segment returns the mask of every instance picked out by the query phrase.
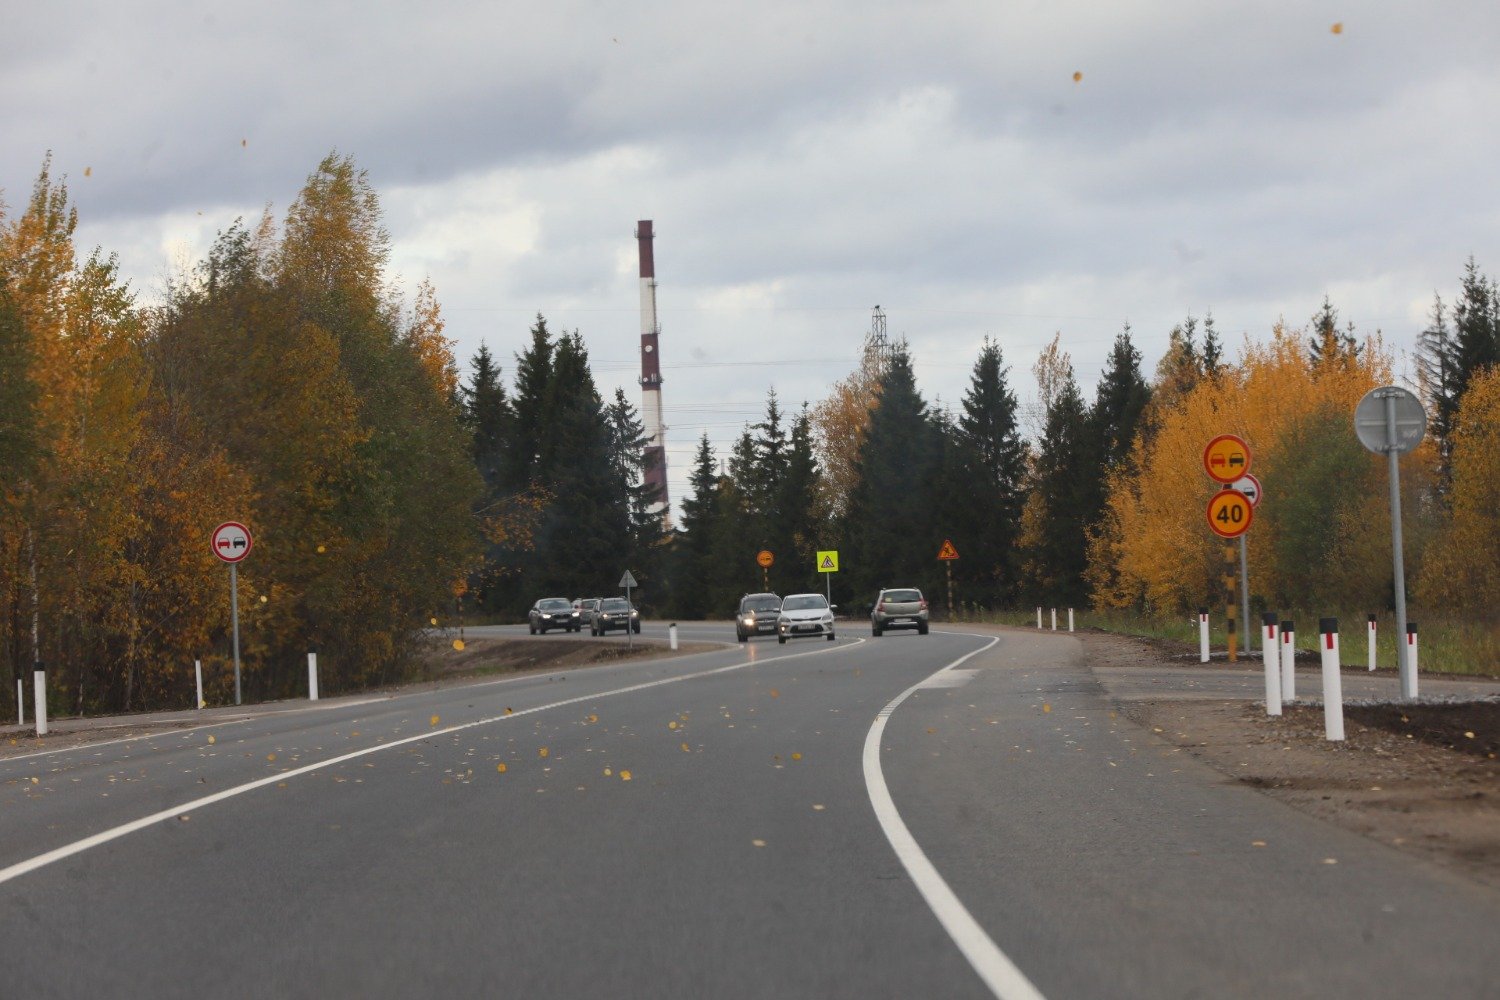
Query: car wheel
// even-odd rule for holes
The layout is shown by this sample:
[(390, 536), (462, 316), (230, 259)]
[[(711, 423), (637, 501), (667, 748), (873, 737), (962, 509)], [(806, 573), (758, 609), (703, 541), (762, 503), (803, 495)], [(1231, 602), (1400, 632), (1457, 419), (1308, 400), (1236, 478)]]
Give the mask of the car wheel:
[(529, 633), (535, 636), (537, 631), (535, 625), (529, 624)]
[(742, 643), (747, 642), (747, 637), (744, 633), (737, 631), (736, 635), (738, 641)]
[(835, 641), (836, 635), (832, 632), (827, 633), (827, 638), (829, 642)]
[(635, 623), (632, 627), (633, 632), (636, 634), (641, 634), (641, 627), (639, 623)]
[(778, 644), (785, 644), (787, 641), (787, 637), (784, 635), (778, 635)]
[(883, 634), (883, 630), (877, 626), (873, 626), (872, 629), (872, 635), (875, 637), (881, 637)]
[(918, 628), (919, 635), (927, 635), (929, 631), (929, 626), (926, 624), (920, 624)]

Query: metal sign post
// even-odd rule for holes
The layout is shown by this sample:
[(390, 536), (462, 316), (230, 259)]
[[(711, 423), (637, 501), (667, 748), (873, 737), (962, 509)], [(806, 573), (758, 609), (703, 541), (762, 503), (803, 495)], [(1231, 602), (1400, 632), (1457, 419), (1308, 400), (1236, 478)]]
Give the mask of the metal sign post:
[(948, 616), (949, 621), (954, 621), (954, 597), (952, 571), (953, 561), (959, 559), (959, 554), (950, 539), (945, 539), (936, 558), (944, 562), (946, 572)]
[(1403, 699), (1415, 699), (1418, 694), (1418, 681), (1401, 639), (1406, 633), (1406, 607), (1399, 469), (1399, 456), (1415, 448), (1425, 434), (1426, 414), (1419, 399), (1410, 391), (1393, 386), (1372, 389), (1358, 404), (1354, 417), (1356, 434), (1363, 445), (1372, 452), (1387, 454), (1392, 528), (1393, 562), (1398, 667)]
[(631, 589), (638, 584), (628, 569), (624, 572), (618, 586), (625, 589), (627, 605), (626, 623), (627, 641), (627, 648), (633, 651), (633, 635), (635, 623), (630, 593)]
[(217, 558), (229, 564), (231, 592), (232, 632), (232, 646), (235, 681), (235, 705), (240, 705), (242, 701), (237, 580), (237, 564), (245, 558), (253, 546), (253, 540), (248, 530), (243, 524), (231, 521), (222, 523), (215, 529), (211, 538), (211, 549)]

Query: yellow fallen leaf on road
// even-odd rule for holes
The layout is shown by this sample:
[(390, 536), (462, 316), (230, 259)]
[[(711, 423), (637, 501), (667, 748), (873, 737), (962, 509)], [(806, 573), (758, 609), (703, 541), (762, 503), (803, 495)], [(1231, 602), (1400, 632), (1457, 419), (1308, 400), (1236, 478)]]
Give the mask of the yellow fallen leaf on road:
[(549, 755), (549, 750), (546, 746), (539, 749), (539, 756), (542, 758), (547, 758)]
[(209, 745), (214, 745), (216, 742), (216, 737), (213, 735), (208, 735), (207, 741)]
[(675, 721), (670, 721), (668, 725), (670, 730), (674, 730), (678, 728), (678, 723), (674, 720)]
[(603, 771), (604, 776), (609, 777), (607, 776), (612, 776), (612, 768), (606, 767)]
[(752, 839), (752, 845), (757, 848), (764, 848), (766, 845), (766, 841), (759, 839)]
[(1050, 704), (1045, 703), (1042, 705), (1044, 714), (1050, 713), (1052, 710)]
[(802, 756), (800, 752), (795, 752), (791, 755), (791, 759), (795, 761), (801, 760)]
[(498, 773), (505, 773), (508, 769), (506, 764), (502, 762), (497, 764), (496, 769)]
[(681, 750), (684, 752), (691, 752), (691, 749), (688, 743), (685, 742), (681, 744)]
[(431, 726), (437, 726), (440, 721), (440, 717), (435, 714), (431, 716), (430, 723)]
[(628, 781), (632, 780), (632, 773), (628, 770), (621, 770), (620, 775), (622, 781)]
[(266, 758), (268, 762), (274, 762), (276, 759), (276, 753), (269, 753)]

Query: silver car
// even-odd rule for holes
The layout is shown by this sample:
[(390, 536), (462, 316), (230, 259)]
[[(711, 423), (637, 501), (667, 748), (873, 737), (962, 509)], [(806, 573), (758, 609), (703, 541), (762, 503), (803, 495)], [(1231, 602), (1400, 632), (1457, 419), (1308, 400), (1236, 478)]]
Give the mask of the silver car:
[(928, 603), (917, 588), (891, 588), (882, 590), (878, 595), (871, 613), (872, 633), (878, 638), (887, 629), (915, 629), (919, 634), (926, 635), (929, 630), (929, 616)]
[(830, 642), (835, 639), (834, 609), (821, 593), (787, 595), (782, 601), (777, 622), (778, 643), (784, 644), (791, 638), (825, 636)]

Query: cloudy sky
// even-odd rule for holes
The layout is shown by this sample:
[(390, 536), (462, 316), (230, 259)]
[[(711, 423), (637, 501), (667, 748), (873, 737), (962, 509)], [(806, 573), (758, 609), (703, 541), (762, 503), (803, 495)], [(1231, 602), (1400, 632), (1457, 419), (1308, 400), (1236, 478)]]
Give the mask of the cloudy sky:
[(586, 337), (605, 396), (618, 384), (639, 402), (635, 221), (654, 219), (672, 496), (680, 501), (695, 440), (706, 430), (722, 453), (774, 387), (788, 407), (816, 401), (853, 366), (876, 303), (911, 344), (926, 397), (956, 404), (984, 336), (999, 340), (1020, 396), (1033, 396), (1030, 365), (1055, 332), (1089, 388), (1114, 336), (1128, 321), (1150, 369), (1175, 322), (1211, 313), (1231, 347), (1265, 336), (1278, 317), (1302, 326), (1328, 295), (1344, 318), (1408, 351), (1436, 292), (1451, 299), (1467, 257), (1500, 274), (1500, 6), (1490, 2), (1221, 2), (1006, 0), (955, 2), (424, 2), (98, 3), (8, 4), (0, 48), (0, 191), (16, 211), (50, 150), (80, 212), (80, 244), (116, 253), (143, 303), (158, 297), (165, 276), (200, 258), (216, 232), (269, 206), (278, 217), (329, 150), (352, 155), (381, 194), (401, 284), (433, 281), (464, 367), (482, 340), (510, 367), (534, 314)]

